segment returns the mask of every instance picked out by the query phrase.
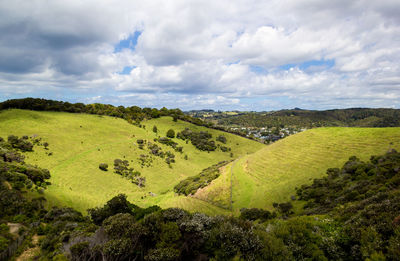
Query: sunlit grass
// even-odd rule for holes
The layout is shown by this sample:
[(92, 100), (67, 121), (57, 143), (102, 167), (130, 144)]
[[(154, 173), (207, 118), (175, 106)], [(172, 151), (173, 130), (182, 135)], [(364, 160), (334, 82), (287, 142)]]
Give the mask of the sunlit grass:
[[(224, 160), (231, 160), (230, 153), (218, 151), (208, 153), (197, 150), (194, 146), (178, 139), (174, 139), (183, 148), (183, 153), (175, 152), (171, 147), (160, 145), (164, 151), (171, 150), (176, 156), (176, 163), (172, 164), (172, 168), (168, 167), (164, 159), (155, 156), (151, 167), (141, 168), (138, 159), (141, 154), (148, 154), (148, 150), (139, 149), (136, 142), (138, 138), (151, 141), (158, 136), (151, 130), (155, 124), (158, 129), (158, 135), (164, 136), (168, 129), (173, 128), (176, 132), (188, 127), (197, 131), (202, 130), (212, 133), (214, 140), (217, 135), (224, 134), (228, 141), (226, 146), (231, 147), (235, 157), (256, 151), (264, 147), (262, 144), (234, 135), (193, 125), (182, 121), (173, 122), (171, 117), (166, 117), (144, 121), (145, 129), (129, 124), (125, 120), (104, 116), (55, 112), (42, 112), (22, 110), (8, 110), (0, 112), (0, 136), (5, 138), (11, 134), (20, 136), (25, 135), (36, 135), (50, 144), (48, 151), (41, 146), (34, 148), (34, 152), (26, 154), (26, 161), (51, 170), (51, 184), (45, 193), (49, 206), (56, 205), (63, 205), (70, 206), (82, 211), (92, 207), (103, 205), (108, 200), (120, 193), (125, 193), (130, 201), (143, 207), (157, 204), (163, 207), (181, 207), (185, 209), (210, 213), (222, 213), (226, 211), (204, 201), (188, 197), (177, 196), (173, 192), (173, 187), (181, 180), (189, 176), (196, 175), (203, 169)], [(140, 188), (127, 180), (113, 173), (113, 161), (117, 158), (125, 159), (146, 178), (146, 187)], [(109, 171), (105, 172), (98, 169), (99, 163), (108, 163)], [(53, 156), (47, 156), (45, 152), (53, 152)], [(188, 160), (183, 159), (186, 153)]]
[[(341, 167), (350, 156), (355, 155), (363, 160), (368, 160), (370, 156), (384, 153), (390, 148), (400, 149), (400, 128), (320, 128), (310, 130), (288, 137), (262, 149), (251, 155), (247, 155), (228, 165), (227, 170), (233, 167), (232, 197), (234, 213), (238, 213), (239, 209), (245, 207), (254, 207), (272, 209), (272, 203), (288, 201), (295, 193), (295, 188), (312, 181), (312, 179), (322, 177), (326, 172), (326, 168)], [(221, 175), (211, 186), (205, 189), (209, 191), (226, 190), (227, 183), (221, 182), (225, 178)], [(209, 193), (205, 199), (213, 201), (214, 193)]]

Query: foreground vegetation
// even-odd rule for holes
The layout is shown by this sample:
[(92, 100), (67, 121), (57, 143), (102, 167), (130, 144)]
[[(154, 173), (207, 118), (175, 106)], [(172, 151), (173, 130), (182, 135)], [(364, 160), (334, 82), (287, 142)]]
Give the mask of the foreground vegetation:
[[(8, 142), (0, 141), (0, 147), (2, 152), (0, 174), (0, 192), (18, 199), (8, 202), (6, 207), (0, 213), (0, 241), (5, 249), (15, 240), (10, 233), (7, 222), (18, 222), (24, 228), (20, 233), (19, 237), (26, 236), (28, 241), (32, 235), (41, 237), (39, 255), (42, 259), (65, 260), (147, 260), (293, 260), (398, 260), (400, 239), (400, 153), (392, 149), (384, 155), (372, 156), (370, 160), (364, 162), (353, 156), (340, 168), (330, 168), (322, 179), (315, 179), (311, 185), (305, 185), (298, 188), (297, 195), (304, 204), (303, 210), (293, 211), (291, 202), (276, 204), (274, 212), (258, 209), (242, 209), (240, 217), (217, 216), (213, 217), (198, 213), (193, 214), (178, 208), (161, 209), (156, 206), (141, 208), (129, 202), (124, 194), (115, 196), (103, 206), (89, 209), (86, 217), (72, 208), (53, 207), (49, 210), (44, 209), (41, 200), (27, 200), (24, 191), (31, 189), (26, 184), (34, 183), (38, 188), (49, 176), (39, 180), (23, 171), (31, 166), (21, 160), (24, 156)], [(20, 155), (7, 161), (4, 160), (4, 155)], [(36, 167), (36, 173), (48, 173), (44, 170)], [(19, 166), (17, 172), (15, 166)]]

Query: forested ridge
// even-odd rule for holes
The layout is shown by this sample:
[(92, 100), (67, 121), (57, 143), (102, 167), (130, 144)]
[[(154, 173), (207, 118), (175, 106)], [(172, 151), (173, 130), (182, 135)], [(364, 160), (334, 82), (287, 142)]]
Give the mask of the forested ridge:
[(213, 117), (217, 120), (218, 125), (227, 126), (234, 125), (250, 127), (288, 127), (292, 126), (309, 128), (316, 127), (338, 126), (349, 127), (395, 127), (400, 126), (400, 109), (395, 109), (381, 108), (377, 109), (369, 108), (350, 108), (348, 109), (340, 109), (320, 111), (295, 109), (291, 110), (283, 110), (272, 112), (258, 112), (240, 113), (239, 115), (227, 116), (217, 116)]

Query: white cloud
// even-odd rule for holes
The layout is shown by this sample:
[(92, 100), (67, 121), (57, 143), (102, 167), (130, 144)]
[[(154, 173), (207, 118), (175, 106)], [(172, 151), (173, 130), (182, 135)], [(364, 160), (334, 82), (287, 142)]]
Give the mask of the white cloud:
[[(248, 1), (240, 0), (202, 1), (198, 0), (154, 1), (24, 1), (0, 1), (0, 93), (3, 99), (25, 95), (48, 97), (90, 101), (91, 97), (100, 102), (124, 103), (144, 101), (147, 106), (179, 105), (185, 108), (207, 106), (215, 108), (235, 107), (240, 106), (262, 110), (264, 105), (317, 108), (364, 106), (399, 106), (400, 94), (400, 49), (398, 45), (400, 38), (400, 3), (394, 0), (372, 1), (325, 1), (321, 0), (305, 1)], [(126, 49), (114, 54), (114, 47), (121, 40), (125, 39), (136, 31), (142, 31), (135, 49)], [(301, 67), (302, 63), (314, 60), (334, 60), (334, 66), (312, 66), (307, 70)], [(283, 70), (281, 66), (294, 63), (294, 68)], [(126, 67), (133, 68), (129, 74), (120, 74)], [(260, 67), (260, 71), (254, 71), (254, 66)]]

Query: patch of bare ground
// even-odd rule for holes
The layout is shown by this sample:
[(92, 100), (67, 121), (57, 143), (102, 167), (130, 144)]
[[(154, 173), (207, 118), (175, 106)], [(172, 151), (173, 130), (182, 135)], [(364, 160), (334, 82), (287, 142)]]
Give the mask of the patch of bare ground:
[(39, 241), (40, 237), (38, 235), (34, 235), (32, 238), (32, 243), (33, 247), (26, 249), (20, 256), (16, 258), (16, 261), (23, 261), (34, 260), (34, 259), (40, 252)]

